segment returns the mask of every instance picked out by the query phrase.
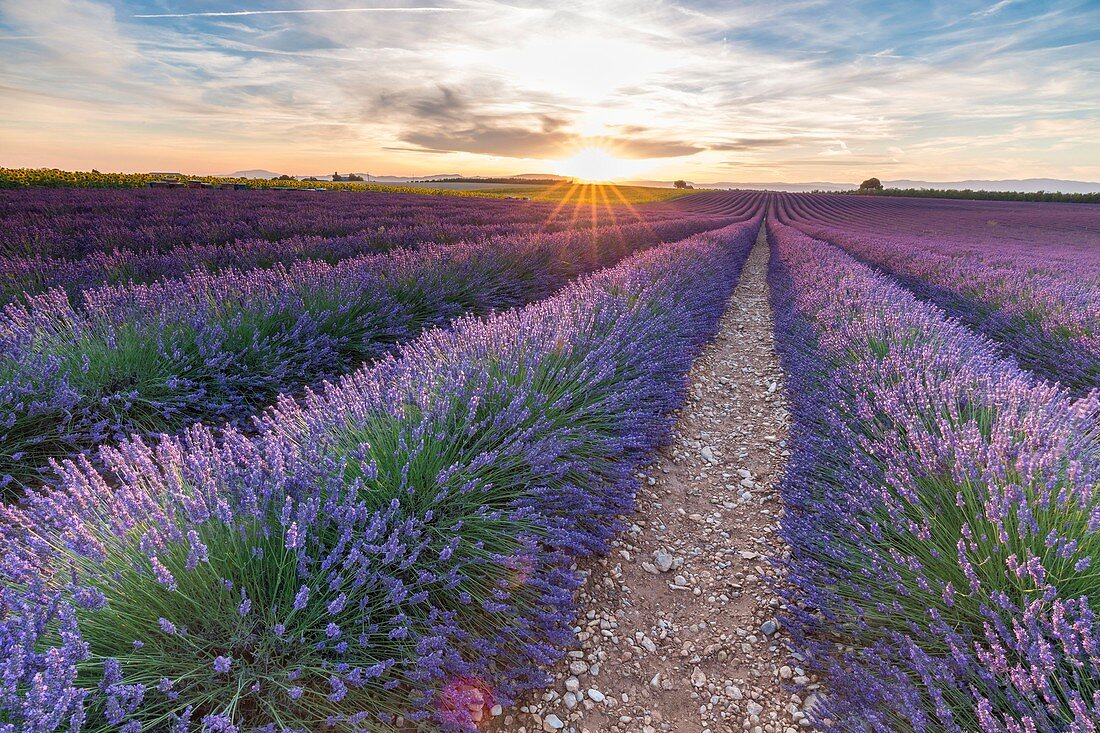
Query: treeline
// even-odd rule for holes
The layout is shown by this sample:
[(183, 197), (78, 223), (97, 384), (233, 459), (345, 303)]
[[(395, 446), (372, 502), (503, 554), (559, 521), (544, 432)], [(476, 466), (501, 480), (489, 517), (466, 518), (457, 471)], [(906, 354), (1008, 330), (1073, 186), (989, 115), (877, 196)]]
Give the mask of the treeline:
[(842, 191), (838, 193), (871, 196), (881, 196), (977, 200), (1052, 202), (1081, 203), (1100, 203), (1100, 193), (1066, 193), (1041, 191), (1037, 192), (1012, 192), (965, 189), (959, 190), (955, 189), (895, 188), (873, 189), (861, 188), (856, 190)]
[[(149, 183), (163, 178), (163, 176), (146, 173), (102, 173), (98, 171), (65, 171), (58, 169), (19, 169), (0, 167), (0, 189), (40, 187), (52, 188), (143, 188)], [(395, 192), (450, 196), (499, 197), (504, 193), (457, 191), (400, 185), (354, 182), (333, 182), (317, 180), (300, 180), (289, 178), (259, 179), (231, 178), (211, 176), (184, 176), (183, 181), (193, 180), (216, 185), (229, 183), (244, 184), (253, 189), (289, 188)]]

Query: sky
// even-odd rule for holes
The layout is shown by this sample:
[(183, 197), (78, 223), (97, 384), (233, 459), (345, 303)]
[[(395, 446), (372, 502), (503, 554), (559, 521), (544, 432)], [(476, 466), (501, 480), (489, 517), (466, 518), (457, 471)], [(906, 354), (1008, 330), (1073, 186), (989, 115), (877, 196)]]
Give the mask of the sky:
[(608, 0), (570, 2), (507, 0), (0, 0), (0, 166), (217, 174), (256, 167), (300, 176), (355, 171), (384, 175), (570, 173), (603, 166), (615, 177), (717, 181), (858, 182), (869, 176), (937, 180), (1045, 177), (1100, 181), (1100, 0), (988, 0), (836, 2), (817, 0), (712, 1)]

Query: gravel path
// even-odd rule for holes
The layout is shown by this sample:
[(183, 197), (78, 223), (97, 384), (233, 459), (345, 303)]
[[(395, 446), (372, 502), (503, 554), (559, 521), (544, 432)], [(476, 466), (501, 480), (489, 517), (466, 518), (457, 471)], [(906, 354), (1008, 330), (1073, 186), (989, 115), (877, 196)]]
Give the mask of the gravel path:
[[(780, 606), (766, 579), (776, 574), (765, 558), (784, 554), (775, 526), (782, 510), (776, 487), (786, 458), (787, 415), (779, 363), (773, 347), (773, 325), (766, 284), (768, 245), (762, 229), (714, 342), (707, 346), (692, 368), (689, 398), (680, 415), (674, 439), (644, 475), (632, 528), (622, 534), (609, 556), (591, 563), (580, 599), (577, 644), (555, 675), (555, 685), (497, 721), (499, 729), (511, 733), (564, 730), (579, 733), (718, 733), (722, 732), (791, 733), (810, 727), (802, 711), (812, 705), (813, 680), (806, 679), (775, 620)], [(791, 687), (806, 688), (800, 696)]]

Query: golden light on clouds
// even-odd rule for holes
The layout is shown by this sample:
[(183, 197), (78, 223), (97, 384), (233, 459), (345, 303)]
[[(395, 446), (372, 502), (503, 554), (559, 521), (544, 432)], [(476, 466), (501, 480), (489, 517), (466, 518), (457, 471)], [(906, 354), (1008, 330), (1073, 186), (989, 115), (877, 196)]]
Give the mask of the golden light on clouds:
[(1, 131), (5, 165), (140, 170), (186, 168), (198, 174), (262, 168), (283, 174), (318, 175), (334, 170), (400, 175), (557, 173), (593, 180), (789, 181), (857, 183), (865, 178), (946, 180), (1041, 177), (1100, 180), (1100, 89), (1088, 64), (1100, 42), (1082, 29), (1100, 27), (1100, 4), (1071, 0), (1031, 3), (978, 0), (910, 6), (769, 0), (720, 3), (698, 0), (549, 0), (533, 3), (492, 0), (296, 0), (214, 3), (180, 0), (2, 0), (0, 6), (0, 87), (5, 88)]

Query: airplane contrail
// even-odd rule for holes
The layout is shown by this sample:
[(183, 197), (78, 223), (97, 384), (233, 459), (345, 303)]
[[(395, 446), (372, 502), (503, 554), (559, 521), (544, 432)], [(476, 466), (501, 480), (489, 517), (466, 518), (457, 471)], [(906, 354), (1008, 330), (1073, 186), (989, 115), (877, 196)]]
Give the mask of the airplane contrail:
[(398, 12), (419, 13), (442, 12), (463, 12), (464, 8), (434, 7), (359, 7), (351, 8), (284, 9), (192, 12), (188, 13), (136, 14), (131, 17), (148, 19), (157, 18), (218, 17), (231, 17), (280, 14), (353, 13), (360, 12)]

